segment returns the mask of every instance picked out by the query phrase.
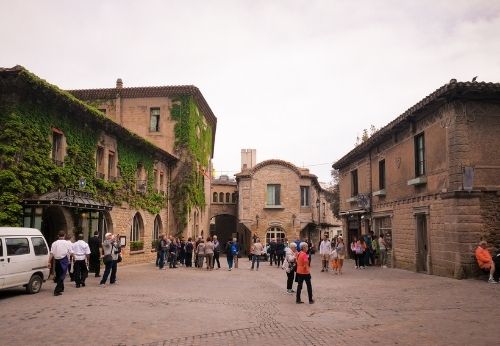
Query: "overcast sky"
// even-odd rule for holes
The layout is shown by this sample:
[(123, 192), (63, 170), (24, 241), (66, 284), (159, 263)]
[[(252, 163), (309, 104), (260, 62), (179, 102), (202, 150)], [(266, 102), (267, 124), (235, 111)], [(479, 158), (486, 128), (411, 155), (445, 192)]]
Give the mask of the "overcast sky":
[(14, 1), (0, 0), (0, 67), (11, 67), (19, 63), (51, 83), (65, 89), (114, 87), (117, 77), (123, 78), (124, 87), (193, 84), (200, 89), (218, 119), (214, 159), (214, 166), (218, 174), (232, 175), (240, 170), (240, 148), (256, 148), (258, 162), (273, 158), (287, 160), (299, 166), (306, 166), (324, 182), (330, 182), (331, 165), (353, 148), (357, 136), (372, 124), (381, 128), (427, 95), (453, 78), (466, 81), (477, 75), (479, 81), (500, 82), (500, 0), (401, 1), (312, 1), (273, 0), (187, 1), (105, 1)]

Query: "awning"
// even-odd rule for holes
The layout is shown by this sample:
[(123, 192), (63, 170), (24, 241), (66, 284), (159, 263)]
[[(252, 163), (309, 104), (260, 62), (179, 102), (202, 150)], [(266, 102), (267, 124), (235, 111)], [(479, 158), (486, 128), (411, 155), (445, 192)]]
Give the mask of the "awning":
[(27, 199), (23, 201), (23, 206), (62, 206), (70, 208), (75, 208), (91, 210), (111, 210), (113, 205), (107, 205), (93, 199), (93, 195), (87, 192), (71, 189), (67, 189), (64, 191), (60, 191), (50, 192), (43, 195), (36, 199)]

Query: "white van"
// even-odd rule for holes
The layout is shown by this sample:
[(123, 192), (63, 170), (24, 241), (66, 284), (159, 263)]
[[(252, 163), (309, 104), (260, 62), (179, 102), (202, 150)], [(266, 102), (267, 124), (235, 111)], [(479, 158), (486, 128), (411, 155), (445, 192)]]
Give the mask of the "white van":
[(42, 234), (39, 230), (30, 228), (10, 227), (0, 227), (0, 289), (4, 289), (19, 286), (25, 286), (28, 293), (38, 293), (42, 287), (42, 283), (48, 279), (50, 272), (48, 267), (49, 253), (49, 249), (46, 241)]

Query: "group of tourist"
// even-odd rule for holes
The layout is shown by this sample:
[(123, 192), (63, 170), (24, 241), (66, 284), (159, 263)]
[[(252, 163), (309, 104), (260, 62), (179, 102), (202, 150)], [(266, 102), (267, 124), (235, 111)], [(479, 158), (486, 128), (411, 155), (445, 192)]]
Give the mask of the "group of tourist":
[(90, 238), (88, 245), (84, 240), (84, 236), (81, 233), (77, 235), (78, 240), (73, 243), (68, 235), (63, 231), (58, 232), (58, 240), (52, 243), (51, 247), (48, 265), (54, 271), (54, 281), (56, 284), (54, 291), (54, 296), (60, 296), (64, 291), (64, 281), (68, 272), (72, 283), (74, 280), (76, 288), (85, 287), (87, 278), (89, 272), (94, 272), (96, 277), (100, 277), (100, 262), (102, 257), (105, 268), (104, 273), (100, 281), (99, 287), (105, 287), (109, 275), (110, 277), (110, 284), (116, 284), (117, 265), (121, 260), (121, 248), (119, 242), (119, 235), (108, 233), (105, 236), (105, 240), (101, 243), (98, 232), (94, 232), (94, 237)]
[(382, 232), (378, 238), (375, 234), (371, 231), (360, 238), (354, 237), (350, 245), (351, 252), (354, 256), (356, 269), (364, 269), (368, 266), (373, 266), (378, 265), (383, 268), (387, 268), (387, 249), (388, 247)]
[[(168, 262), (170, 268), (175, 268), (179, 265), (187, 267), (192, 267), (193, 263), (196, 268), (201, 269), (206, 268), (207, 270), (220, 269), (220, 256), (223, 246), (218, 239), (216, 235), (204, 239), (200, 236), (194, 241), (191, 237), (186, 241), (172, 236), (160, 235), (157, 244), (157, 253), (156, 266), (161, 270), (165, 269), (165, 261)], [(224, 248), (227, 257), (228, 269), (230, 272), (233, 267), (238, 268), (238, 256), (240, 252), (240, 248), (236, 238), (233, 238), (228, 240)]]

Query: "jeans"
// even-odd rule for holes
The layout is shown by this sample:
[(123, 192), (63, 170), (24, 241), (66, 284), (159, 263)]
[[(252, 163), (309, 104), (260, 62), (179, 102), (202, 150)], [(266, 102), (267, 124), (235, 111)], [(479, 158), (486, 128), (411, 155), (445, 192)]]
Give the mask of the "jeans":
[(163, 269), (165, 260), (165, 251), (161, 250), (159, 253), (159, 257), (158, 264), (159, 269)]
[(298, 284), (296, 296), (296, 300), (297, 302), (301, 301), (301, 292), (304, 280), (306, 283), (307, 289), (309, 302), (313, 301), (312, 296), (312, 295), (311, 274), (299, 274), (297, 273), (298, 280)]
[(283, 265), (284, 261), (284, 254), (280, 253), (276, 255), (277, 257), (277, 264), (278, 266)]
[(116, 260), (112, 260), (112, 261), (105, 264), (105, 269), (104, 273), (100, 282), (100, 284), (105, 284), (110, 273), (111, 272), (110, 280), (110, 284), (114, 284), (116, 280), (117, 266), (117, 262)]
[(177, 262), (177, 254), (173, 252), (171, 253), (170, 254), (170, 260), (169, 267), (172, 268), (176, 268)]
[(227, 256), (227, 261), (229, 269), (232, 269), (233, 265), (233, 256)]
[(255, 255), (252, 255), (252, 264), (251, 269), (254, 269), (254, 265), (256, 261), (257, 263), (257, 269), (259, 268), (260, 258), (260, 257), (261, 256), (253, 254)]

